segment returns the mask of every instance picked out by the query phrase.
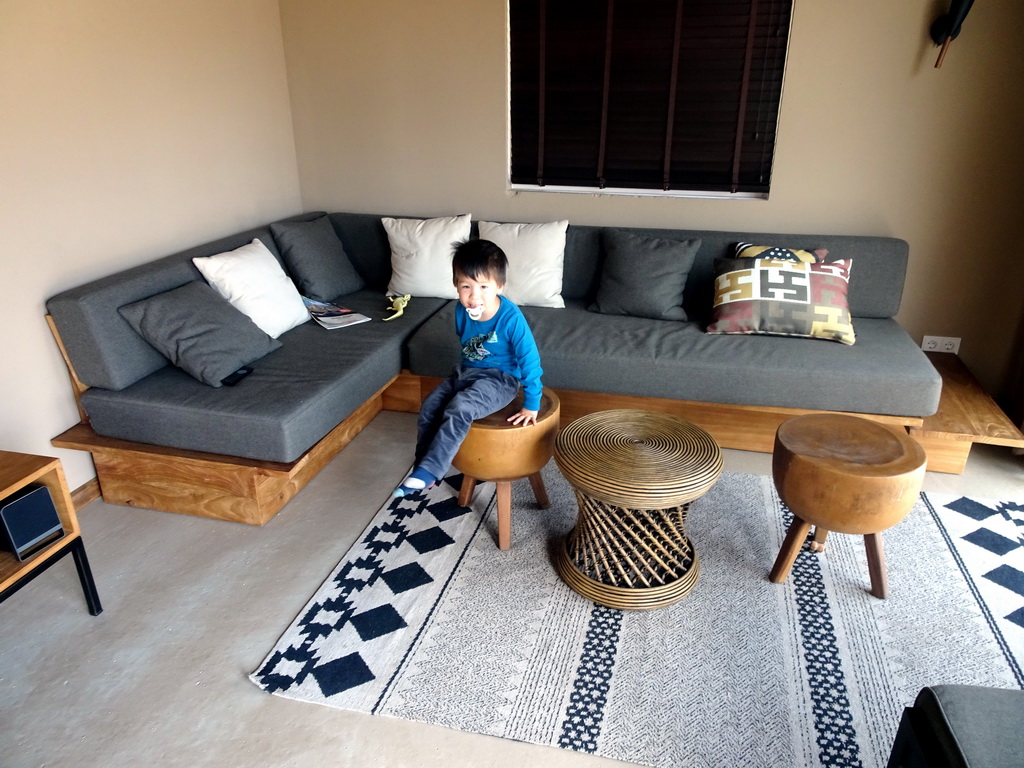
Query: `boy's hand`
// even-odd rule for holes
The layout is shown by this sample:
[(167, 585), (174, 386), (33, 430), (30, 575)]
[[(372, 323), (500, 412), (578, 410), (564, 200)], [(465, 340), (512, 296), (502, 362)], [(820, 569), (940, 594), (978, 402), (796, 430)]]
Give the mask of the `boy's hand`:
[(537, 421), (538, 411), (530, 410), (524, 408), (506, 420), (514, 425), (523, 425), (521, 426), (535, 425)]

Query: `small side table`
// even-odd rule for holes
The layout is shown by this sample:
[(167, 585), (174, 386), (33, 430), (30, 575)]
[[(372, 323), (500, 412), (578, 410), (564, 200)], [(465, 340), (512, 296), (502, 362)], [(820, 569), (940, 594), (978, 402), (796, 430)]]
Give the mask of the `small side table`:
[(0, 499), (4, 499), (31, 484), (47, 486), (65, 532), (64, 536), (23, 562), (12, 553), (0, 551), (0, 602), (4, 601), (40, 574), (69, 553), (73, 555), (90, 615), (102, 613), (102, 608), (88, 561), (77, 518), (60, 461), (55, 458), (4, 451), (0, 451)]
[(678, 602), (691, 591), (699, 575), (699, 558), (685, 532), (685, 519), (691, 502), (705, 494), (722, 473), (723, 459), (720, 447), (709, 434), (695, 425), (667, 414), (631, 409), (596, 412), (575, 420), (561, 430), (555, 442), (554, 458), (562, 474), (574, 488), (579, 508), (578, 522), (554, 557), (559, 574), (574, 591), (606, 607), (629, 609), (652, 609)]
[(815, 529), (811, 548), (822, 552), (828, 532), (863, 535), (871, 585), (871, 594), (880, 599), (887, 598), (888, 584), (881, 532), (899, 523), (909, 512), (918, 498), (926, 470), (927, 457), (923, 448), (904, 431), (891, 429), (868, 419), (843, 414), (819, 413), (794, 417), (782, 423), (777, 430), (773, 455), (773, 478), (780, 497), (794, 517), (769, 575), (770, 582), (780, 583), (786, 580), (812, 525)]

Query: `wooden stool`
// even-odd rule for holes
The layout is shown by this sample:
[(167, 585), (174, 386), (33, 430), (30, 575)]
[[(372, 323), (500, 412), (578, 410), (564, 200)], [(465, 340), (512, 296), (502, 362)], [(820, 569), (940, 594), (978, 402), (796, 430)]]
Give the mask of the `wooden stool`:
[(699, 575), (699, 559), (684, 529), (690, 503), (708, 491), (721, 474), (724, 460), (719, 446), (703, 429), (670, 415), (640, 410), (622, 409), (593, 413), (574, 420), (557, 435), (554, 457), (559, 469), (573, 487), (579, 504), (579, 520), (555, 555), (556, 568), (564, 581), (577, 593), (605, 607), (628, 609), (652, 609), (678, 602), (691, 591)]
[(867, 419), (838, 414), (812, 414), (789, 419), (781, 424), (776, 435), (773, 458), (773, 478), (780, 496), (794, 516), (769, 577), (772, 582), (780, 583), (786, 579), (811, 526), (815, 526), (814, 542), (820, 550), (829, 531), (864, 535), (871, 583), (871, 594), (884, 600), (888, 593), (884, 553), (880, 532), (895, 525), (903, 519), (917, 500), (925, 473), (926, 457), (923, 448), (904, 432), (891, 429)]
[(474, 422), (452, 463), (464, 476), (458, 501), (460, 505), (467, 506), (478, 481), (495, 481), (498, 512), (498, 547), (503, 550), (509, 549), (511, 544), (511, 481), (528, 476), (539, 506), (544, 510), (550, 504), (540, 471), (551, 458), (556, 434), (559, 426), (560, 404), (558, 396), (551, 390), (544, 387), (536, 424), (527, 427), (510, 425), (507, 419), (522, 409), (523, 397), (522, 392), (506, 408)]

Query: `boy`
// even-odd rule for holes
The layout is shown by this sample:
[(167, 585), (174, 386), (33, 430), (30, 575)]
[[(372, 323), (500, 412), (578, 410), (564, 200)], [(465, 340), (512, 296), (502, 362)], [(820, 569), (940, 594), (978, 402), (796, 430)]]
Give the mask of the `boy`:
[(457, 244), (453, 254), (453, 280), (458, 292), (459, 307), (455, 310), (455, 326), (462, 345), (461, 363), (425, 400), (420, 411), (414, 471), (392, 495), (399, 497), (430, 487), (446, 473), (473, 421), (498, 411), (514, 399), (521, 384), (524, 391), (523, 409), (507, 419), (511, 424), (526, 426), (536, 424), (542, 389), (540, 358), (532, 333), (521, 311), (512, 301), (501, 295), (506, 281), (507, 259), (501, 248), (489, 241), (476, 239)]

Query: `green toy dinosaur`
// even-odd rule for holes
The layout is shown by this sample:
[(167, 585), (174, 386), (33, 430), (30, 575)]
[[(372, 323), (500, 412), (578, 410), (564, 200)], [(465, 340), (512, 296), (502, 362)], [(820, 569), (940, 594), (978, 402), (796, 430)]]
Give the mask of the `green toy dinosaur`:
[(390, 305), (387, 310), (396, 313), (388, 317), (384, 318), (384, 322), (392, 320), (402, 315), (406, 306), (407, 306), (411, 299), (411, 295), (407, 294), (403, 296), (390, 297)]

